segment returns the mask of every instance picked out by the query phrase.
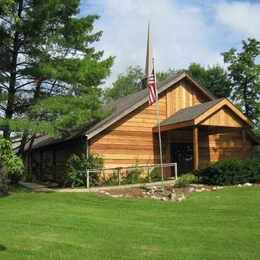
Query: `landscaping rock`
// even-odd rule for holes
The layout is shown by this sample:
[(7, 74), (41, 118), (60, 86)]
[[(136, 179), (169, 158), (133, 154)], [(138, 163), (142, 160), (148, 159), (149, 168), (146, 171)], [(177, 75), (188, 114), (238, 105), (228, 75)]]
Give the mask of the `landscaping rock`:
[(167, 201), (167, 198), (166, 197), (162, 197), (161, 200), (163, 201)]
[(188, 193), (189, 191), (191, 193), (196, 191), (196, 188), (194, 187), (189, 187), (188, 189)]
[(123, 195), (109, 195), (114, 198), (118, 198), (123, 197)]
[(253, 186), (253, 184), (251, 183), (246, 183), (242, 186), (249, 187)]
[(180, 202), (184, 200), (185, 200), (186, 196), (185, 198), (184, 194), (180, 194), (182, 195), (178, 197), (177, 201)]
[(151, 196), (150, 198), (158, 200), (161, 198), (156, 196), (152, 195), (154, 196)]
[(177, 200), (177, 196), (175, 192), (173, 192), (169, 194), (169, 199), (173, 201), (176, 201)]

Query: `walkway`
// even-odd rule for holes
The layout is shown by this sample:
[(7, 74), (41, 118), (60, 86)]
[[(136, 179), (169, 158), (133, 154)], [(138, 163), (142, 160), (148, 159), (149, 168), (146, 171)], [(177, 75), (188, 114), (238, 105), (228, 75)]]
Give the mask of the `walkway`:
[(93, 187), (88, 188), (90, 189), (84, 188), (49, 188), (43, 185), (34, 183), (26, 182), (19, 182), (20, 185), (32, 191), (37, 192), (97, 192), (103, 190), (123, 189), (128, 188), (141, 187), (145, 186), (146, 187), (156, 186), (167, 185), (173, 185), (175, 181), (173, 180), (169, 180), (162, 182), (163, 181), (148, 183), (133, 184), (121, 185), (113, 186)]

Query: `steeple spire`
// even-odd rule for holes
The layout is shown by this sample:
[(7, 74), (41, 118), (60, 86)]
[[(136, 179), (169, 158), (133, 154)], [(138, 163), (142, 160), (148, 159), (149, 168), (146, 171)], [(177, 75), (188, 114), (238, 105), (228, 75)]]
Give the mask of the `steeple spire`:
[(152, 43), (150, 29), (150, 23), (148, 23), (148, 29), (147, 42), (147, 46), (146, 61), (145, 72), (145, 76), (146, 80), (152, 73), (153, 67), (153, 56)]

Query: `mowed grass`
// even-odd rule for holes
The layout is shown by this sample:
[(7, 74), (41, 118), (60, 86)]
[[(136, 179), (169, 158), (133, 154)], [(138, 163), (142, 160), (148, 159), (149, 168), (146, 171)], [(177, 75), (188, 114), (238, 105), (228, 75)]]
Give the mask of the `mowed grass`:
[(193, 259), (260, 259), (260, 188), (249, 187), (251, 188), (229, 188), (214, 192), (197, 193), (181, 203), (175, 203), (136, 199), (118, 199), (98, 196), (94, 194), (80, 193), (34, 193), (18, 192), (0, 199), (0, 259), (6, 260), (11, 259)]

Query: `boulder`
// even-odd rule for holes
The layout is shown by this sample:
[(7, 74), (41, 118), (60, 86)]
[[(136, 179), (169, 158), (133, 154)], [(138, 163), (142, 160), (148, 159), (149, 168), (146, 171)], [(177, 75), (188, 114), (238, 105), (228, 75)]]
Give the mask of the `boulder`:
[(173, 192), (169, 194), (169, 199), (173, 201), (176, 201), (177, 200), (177, 196), (175, 192)]
[(184, 194), (181, 194), (177, 199), (178, 202), (180, 202), (184, 200), (185, 200), (186, 196), (185, 198)]
[(196, 191), (196, 188), (194, 187), (189, 187), (188, 189), (188, 193), (189, 191), (191, 193)]

